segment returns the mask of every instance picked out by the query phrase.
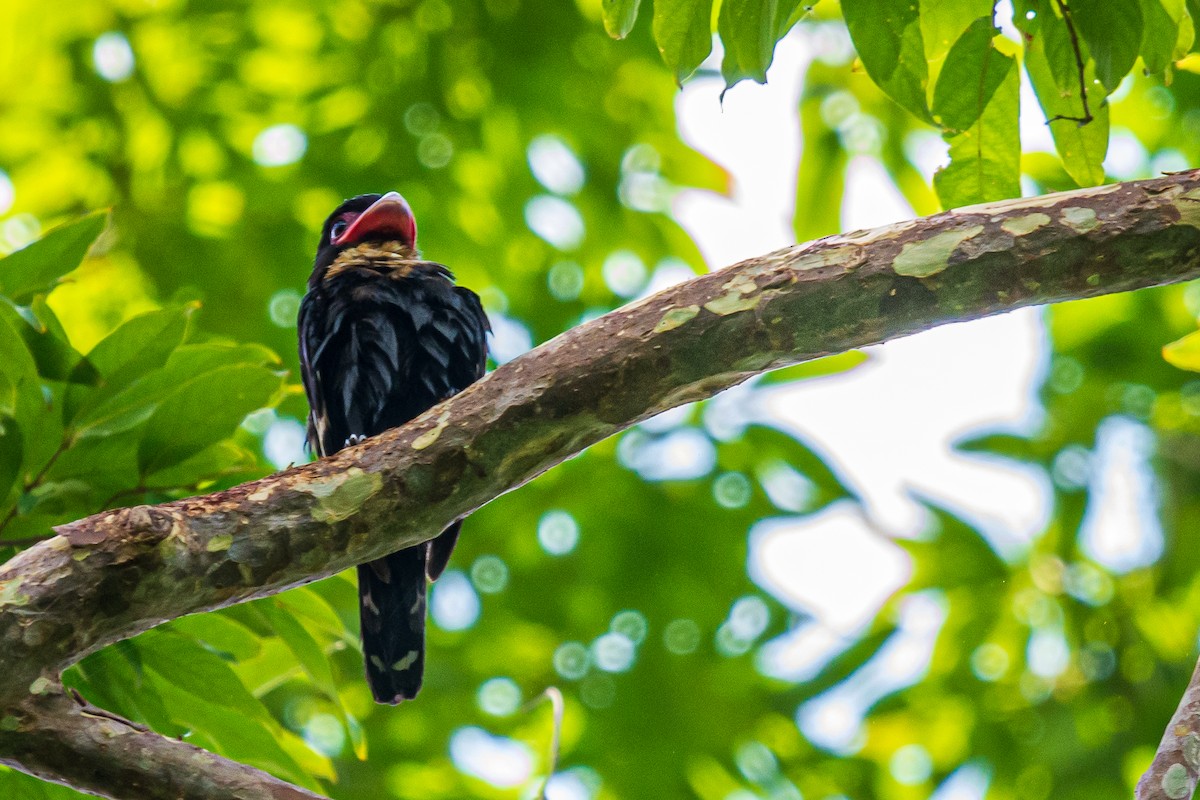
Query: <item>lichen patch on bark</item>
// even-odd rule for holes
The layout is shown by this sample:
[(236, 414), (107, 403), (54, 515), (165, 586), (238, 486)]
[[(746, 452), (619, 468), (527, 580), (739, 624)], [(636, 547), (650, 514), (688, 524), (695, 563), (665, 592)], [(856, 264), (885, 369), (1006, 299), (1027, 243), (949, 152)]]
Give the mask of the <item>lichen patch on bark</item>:
[(699, 305), (690, 305), (685, 307), (668, 309), (653, 329), (653, 333), (662, 333), (676, 328), (686, 323), (696, 317), (700, 310)]
[(985, 227), (980, 224), (961, 229), (948, 230), (920, 240), (906, 243), (895, 258), (892, 265), (895, 272), (900, 275), (918, 278), (925, 278), (940, 273), (948, 267), (950, 258), (954, 251), (965, 242), (983, 232)]
[(1002, 230), (1015, 236), (1025, 235), (1052, 222), (1051, 217), (1043, 213), (1038, 212), (1030, 214), (1006, 219), (1001, 225)]
[(343, 472), (334, 474), (324, 481), (305, 485), (299, 490), (313, 495), (318, 502), (311, 512), (312, 518), (320, 522), (339, 522), (359, 512), (364, 503), (381, 489), (383, 480), (379, 474), (365, 472), (359, 467), (351, 467)]
[(1085, 207), (1072, 206), (1062, 209), (1062, 221), (1073, 230), (1079, 233), (1086, 233), (1096, 228), (1099, 224), (1096, 213), (1094, 209)]
[(428, 447), (437, 441), (442, 432), (447, 426), (449, 418), (449, 412), (444, 412), (439, 416), (436, 426), (416, 437), (411, 444), (412, 449), (417, 450), (422, 450)]

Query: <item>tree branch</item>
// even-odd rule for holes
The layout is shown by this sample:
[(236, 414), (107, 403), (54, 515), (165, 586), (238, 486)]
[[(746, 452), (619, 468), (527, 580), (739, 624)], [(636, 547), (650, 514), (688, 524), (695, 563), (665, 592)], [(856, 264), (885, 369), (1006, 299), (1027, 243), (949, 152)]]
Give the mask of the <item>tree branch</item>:
[(1200, 662), (1198, 662), (1187, 687), (1174, 714), (1168, 724), (1151, 765), (1138, 782), (1135, 793), (1136, 800), (1179, 800), (1192, 797), (1200, 774)]
[[(1200, 275), (1200, 170), (1157, 179), (974, 207), (789, 248), (688, 281), (567, 332), (406, 425), (320, 461), (208, 496), (102, 513), (58, 528), (59, 536), (24, 551), (0, 568), (0, 708), (29, 708), (31, 689), (97, 649), (176, 617), (272, 594), (431, 538), (452, 521), (521, 485), (592, 444), (666, 409), (710, 396), (764, 371), (942, 325), (1028, 306), (1186, 280)], [(58, 747), (71, 749), (82, 765), (68, 775), (40, 761), (12, 737), (0, 737), (0, 759), (32, 772), (71, 781), (99, 755), (63, 732)], [(107, 747), (107, 771), (139, 768), (136, 748)], [(95, 781), (87, 789), (122, 797), (120, 784)], [(137, 792), (138, 798), (177, 796)]]
[(140, 726), (76, 701), (65, 694), (61, 685), (47, 680), (39, 684), (23, 701), (0, 716), (0, 762), (41, 778), (105, 796), (137, 798), (174, 798), (178, 800), (320, 800), (320, 796), (277, 779), (265, 773), (188, 744), (153, 733)]

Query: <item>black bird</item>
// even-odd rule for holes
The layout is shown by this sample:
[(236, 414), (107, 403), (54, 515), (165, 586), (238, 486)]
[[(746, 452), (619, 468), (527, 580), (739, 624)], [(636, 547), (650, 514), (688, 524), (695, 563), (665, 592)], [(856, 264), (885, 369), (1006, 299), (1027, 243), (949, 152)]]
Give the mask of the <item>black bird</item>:
[[(476, 293), (454, 284), (452, 273), (443, 265), (421, 259), (416, 249), (416, 223), (409, 205), (398, 193), (360, 195), (342, 203), (326, 220), (298, 320), (301, 370), (309, 405), (308, 443), (320, 457), (406, 422), (482, 377), (486, 367), (488, 321)], [(461, 525), (457, 521), (433, 540), (358, 567), (361, 634), (368, 683), (377, 702), (394, 704), (417, 695), (423, 676), (427, 580), (435, 580), (447, 565)]]

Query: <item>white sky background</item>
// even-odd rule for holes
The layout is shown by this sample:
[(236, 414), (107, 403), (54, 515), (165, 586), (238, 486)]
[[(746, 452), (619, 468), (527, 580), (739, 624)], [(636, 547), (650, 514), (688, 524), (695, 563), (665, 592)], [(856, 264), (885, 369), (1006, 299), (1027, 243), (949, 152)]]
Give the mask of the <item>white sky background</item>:
[[(1046, 350), (1039, 311), (1026, 310), (976, 322), (953, 325), (867, 349), (872, 359), (854, 371), (772, 391), (764, 411), (813, 445), (864, 498), (873, 524), (892, 534), (913, 536), (925, 526), (923, 511), (912, 495), (913, 491), (952, 506), (987, 530), (999, 544), (1025, 542), (1044, 525), (1049, 488), (1033, 473), (1002, 462), (952, 453), (952, 441), (984, 429), (1033, 430), (1038, 413), (1033, 396)], [(681, 133), (690, 144), (729, 170), (734, 180), (732, 198), (704, 192), (685, 192), (673, 207), (679, 220), (694, 238), (712, 268), (795, 243), (792, 225), (796, 172), (802, 143), (796, 109), (807, 60), (808, 36), (794, 33), (779, 46), (767, 86), (741, 83), (720, 102), (721, 80), (695, 80), (682, 92), (678, 105)], [(808, 523), (774, 531), (758, 539), (755, 566), (767, 586), (813, 610), (847, 634), (873, 615), (877, 600), (862, 608), (863, 559), (874, 582), (895, 588), (907, 572), (894, 547), (871, 532), (869, 523), (844, 509), (835, 509)], [(842, 214), (842, 230), (872, 227), (915, 216), (876, 160), (860, 155), (851, 162)], [(854, 567), (858, 580), (847, 583), (845, 570)], [(796, 581), (797, 565), (810, 579)]]
[[(919, 496), (944, 506), (976, 526), (1003, 555), (1017, 556), (1047, 524), (1052, 489), (1042, 472), (1006, 460), (954, 452), (954, 441), (993, 430), (1034, 433), (1043, 415), (1036, 394), (1050, 354), (1040, 309), (1027, 309), (982, 320), (950, 325), (867, 349), (871, 360), (851, 372), (769, 391), (759, 415), (794, 432), (816, 450), (864, 500), (864, 510), (844, 502), (799, 523), (779, 519), (760, 524), (752, 534), (751, 574), (765, 589), (814, 618), (764, 648), (759, 665), (769, 673), (803, 681), (857, 636), (911, 573), (908, 558), (888, 537), (920, 536), (928, 521)], [(796, 29), (779, 46), (765, 87), (745, 82), (721, 96), (720, 78), (693, 79), (676, 102), (681, 134), (689, 144), (727, 169), (734, 180), (731, 197), (696, 191), (680, 194), (672, 209), (714, 269), (794, 243), (792, 227), (796, 173), (802, 146), (797, 107), (804, 74), (816, 48), (830, 48), (828, 31)], [(1153, 438), (1140, 423), (1116, 417), (1105, 423), (1085, 469), (1095, 498), (1080, 532), (1085, 552), (1102, 566), (1118, 573), (1153, 561), (1161, 552), (1162, 534), (1156, 519), (1153, 482), (1147, 461)], [(861, 718), (872, 701), (921, 677), (945, 613), (940, 597), (929, 593), (907, 598), (900, 609), (900, 635), (853, 678), (798, 710), (797, 723), (813, 743), (850, 752), (861, 743)], [(875, 227), (915, 216), (876, 159), (859, 155), (850, 162), (841, 214), (842, 231)], [(1147, 177), (1154, 165), (1132, 135), (1117, 128), (1106, 169), (1117, 178)], [(1054, 151), (1037, 102), (1026, 80), (1022, 88), (1021, 142), (1025, 151)], [(981, 797), (986, 777), (961, 771), (936, 794), (940, 799)], [(928, 178), (946, 161), (945, 148), (934, 134), (920, 140), (915, 159)], [(1033, 639), (1063, 641), (1059, 631), (1039, 631), (1031, 640), (1030, 664), (1036, 669)], [(1011, 18), (1011, 8), (996, 15), (1002, 22)], [(719, 66), (719, 52), (708, 63)]]
[[(835, 506), (802, 523), (765, 522), (754, 533), (750, 570), (758, 582), (787, 603), (816, 617), (765, 648), (760, 662), (766, 671), (800, 681), (813, 674), (831, 655), (848, 645), (910, 574), (908, 558), (886, 535), (917, 536), (927, 523), (914, 493), (942, 502), (980, 527), (999, 548), (1021, 547), (1045, 526), (1050, 489), (1040, 474), (1005, 462), (953, 453), (951, 443), (971, 433), (998, 428), (1030, 432), (1041, 413), (1034, 396), (1047, 351), (1040, 311), (1025, 310), (980, 321), (949, 326), (867, 349), (872, 360), (852, 372), (771, 391), (762, 414), (792, 430), (820, 452), (865, 501), (865, 515), (850, 504)], [(802, 144), (796, 109), (814, 38), (795, 31), (778, 48), (767, 86), (744, 82), (720, 99), (721, 79), (697, 79), (688, 84), (676, 105), (684, 140), (726, 168), (733, 177), (732, 197), (690, 191), (677, 198), (673, 211), (698, 244), (711, 269), (795, 243), (792, 225), (796, 173)], [(916, 596), (902, 604), (901, 635), (853, 679), (799, 710), (797, 722), (810, 740), (836, 750), (854, 750), (861, 739), (861, 718), (873, 700), (921, 676), (945, 612), (936, 597)], [(915, 216), (877, 161), (860, 155), (850, 165), (842, 213), (842, 230), (874, 227)], [(979, 797), (978, 780), (966, 791), (946, 791), (947, 796)], [(936, 146), (925, 167), (931, 171), (941, 160)]]

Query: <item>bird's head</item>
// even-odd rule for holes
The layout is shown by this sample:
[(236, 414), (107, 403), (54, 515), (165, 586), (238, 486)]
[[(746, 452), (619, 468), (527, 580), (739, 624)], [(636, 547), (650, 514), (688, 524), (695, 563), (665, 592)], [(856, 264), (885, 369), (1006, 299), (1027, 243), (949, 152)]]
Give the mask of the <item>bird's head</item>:
[(385, 247), (391, 251), (415, 257), (417, 229), (413, 212), (405, 199), (395, 191), (384, 194), (365, 194), (346, 200), (331, 213), (324, 223), (315, 261), (315, 272), (324, 272), (347, 251), (370, 247)]

